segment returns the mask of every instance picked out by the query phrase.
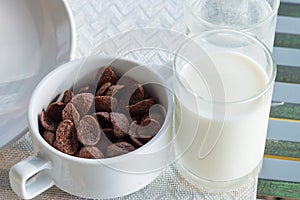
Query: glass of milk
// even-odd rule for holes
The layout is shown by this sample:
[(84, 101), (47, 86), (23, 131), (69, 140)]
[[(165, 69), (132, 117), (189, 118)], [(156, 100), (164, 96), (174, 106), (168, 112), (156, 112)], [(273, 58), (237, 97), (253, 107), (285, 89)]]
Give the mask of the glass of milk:
[(273, 47), (277, 14), (280, 2), (280, 0), (183, 0), (184, 4), (184, 19), (187, 26), (187, 33), (199, 34), (205, 31), (215, 29), (225, 29), (225, 28), (244, 31), (256, 37), (265, 43), (271, 51)]
[(276, 72), (276, 66), (269, 50), (263, 43), (248, 34), (238, 31), (224, 29), (205, 32), (187, 39), (178, 49), (173, 62), (175, 102), (175, 136), (174, 134), (176, 160), (180, 171), (190, 182), (213, 191), (228, 191), (256, 178), (262, 163), (266, 139), (271, 100)]

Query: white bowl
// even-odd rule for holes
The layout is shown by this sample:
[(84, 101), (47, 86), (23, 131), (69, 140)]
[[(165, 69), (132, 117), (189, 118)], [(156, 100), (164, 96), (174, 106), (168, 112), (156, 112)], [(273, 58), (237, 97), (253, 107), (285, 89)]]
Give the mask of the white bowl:
[[(34, 155), (18, 163), (11, 168), (10, 175), (11, 188), (21, 197), (26, 199), (34, 197), (50, 187), (54, 185), (63, 190), (74, 195), (86, 198), (113, 198), (129, 194), (142, 188), (148, 184), (158, 176), (169, 161), (170, 155), (170, 142), (172, 122), (173, 104), (173, 98), (172, 94), (164, 84), (164, 80), (157, 72), (139, 64), (125, 59), (117, 59), (105, 56), (95, 56), (70, 62), (54, 70), (42, 80), (36, 88), (31, 99), (28, 113), (30, 133), (33, 141)], [(160, 104), (164, 106), (166, 110), (165, 120), (160, 130), (148, 143), (132, 152), (116, 157), (100, 159), (86, 159), (68, 155), (57, 150), (48, 144), (42, 137), (39, 131), (38, 116), (45, 107), (59, 94), (72, 87), (76, 83), (90, 82), (95, 80), (97, 69), (101, 66), (107, 66), (109, 65), (120, 73), (133, 78), (146, 87), (148, 92), (154, 95)]]
[(27, 130), (27, 122), (26, 115), (29, 99), (34, 88), (41, 79), (46, 74), (56, 67), (70, 60), (74, 54), (75, 42), (75, 30), (73, 20), (69, 9), (65, 1), (61, 0), (0, 0), (0, 24), (1, 28), (0, 35), (0, 109), (0, 148), (15, 139)]

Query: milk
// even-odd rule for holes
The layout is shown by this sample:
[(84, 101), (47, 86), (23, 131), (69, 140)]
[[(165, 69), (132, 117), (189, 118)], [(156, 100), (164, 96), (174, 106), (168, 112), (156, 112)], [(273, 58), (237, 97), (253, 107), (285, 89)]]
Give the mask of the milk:
[[(237, 53), (225, 52), (210, 55), (214, 66), (208, 66), (210, 63), (206, 59), (202, 59), (201, 65), (204, 69), (194, 69), (189, 65), (184, 66), (179, 73), (180, 79), (192, 96), (175, 86), (176, 100), (175, 113), (176, 141), (175, 151), (180, 164), (188, 171), (192, 174), (202, 179), (212, 181), (230, 181), (241, 178), (253, 171), (259, 165), (262, 160), (264, 151), (270, 107), (272, 90), (271, 85), (267, 90), (269, 79), (264, 70), (254, 61), (248, 57)], [(232, 102), (227, 104), (220, 103), (223, 101)], [(214, 105), (211, 100), (217, 101)], [(204, 74), (198, 71), (206, 72)], [(222, 84), (221, 88), (218, 83)], [(247, 99), (247, 101), (241, 101)]]

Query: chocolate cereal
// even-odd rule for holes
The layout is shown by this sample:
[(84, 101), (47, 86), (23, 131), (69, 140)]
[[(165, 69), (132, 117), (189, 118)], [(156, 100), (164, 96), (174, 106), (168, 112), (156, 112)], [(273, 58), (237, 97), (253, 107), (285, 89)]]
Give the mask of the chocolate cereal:
[(133, 116), (141, 116), (148, 113), (150, 108), (155, 104), (155, 101), (152, 99), (145, 99), (135, 104), (127, 106), (127, 110), (128, 109), (130, 114)]
[(129, 125), (128, 119), (127, 119), (126, 115), (125, 115), (121, 113), (111, 112), (110, 115), (111, 122), (113, 126), (114, 133), (117, 138), (121, 138), (125, 136), (128, 131)]
[(41, 111), (39, 118), (40, 129), (41, 135), (47, 143), (63, 153), (74, 156), (87, 159), (100, 159), (122, 155), (133, 151), (141, 147), (154, 137), (163, 125), (165, 116), (164, 107), (155, 101), (155, 96), (151, 96), (143, 86), (131, 77), (122, 76), (118, 78), (117, 74), (109, 65), (101, 68), (97, 71), (95, 83), (84, 85), (77, 90), (71, 89), (64, 91), (61, 101), (56, 98), (45, 110)]
[(53, 145), (53, 143), (55, 140), (55, 134), (53, 132), (46, 130), (42, 133), (42, 136), (48, 144)]
[(77, 152), (79, 145), (78, 138), (77, 140), (76, 130), (74, 124), (71, 120), (63, 120), (59, 125), (56, 132), (56, 138), (53, 144), (53, 146), (64, 153), (71, 155), (75, 154)]
[(125, 154), (135, 150), (135, 147), (132, 145), (124, 141), (122, 142), (118, 142), (107, 147), (106, 155), (109, 157), (112, 157)]
[(118, 80), (118, 78), (113, 70), (109, 67), (103, 67), (99, 69), (97, 73), (97, 76), (96, 76), (98, 80), (97, 88), (99, 88), (104, 84), (108, 82), (112, 84), (115, 84)]
[(94, 146), (86, 146), (81, 148), (78, 154), (79, 157), (84, 158), (93, 159), (97, 159), (104, 158), (104, 154), (96, 147)]
[(64, 93), (63, 97), (62, 102), (66, 104), (70, 102), (74, 96), (74, 94), (72, 90), (66, 90)]
[(94, 117), (90, 115), (85, 115), (79, 122), (79, 124), (77, 128), (77, 136), (79, 141), (83, 144), (89, 146), (97, 144), (100, 139), (101, 134), (99, 125), (95, 118)]
[(116, 111), (117, 107), (117, 99), (113, 97), (109, 96), (96, 96), (95, 99), (95, 107), (97, 112), (109, 112)]
[(78, 123), (80, 119), (80, 115), (79, 113), (73, 104), (71, 102), (69, 103), (68, 103), (62, 111), (62, 119), (65, 120), (70, 120), (74, 122), (76, 124)]
[(90, 93), (81, 93), (74, 96), (71, 101), (77, 110), (79, 112), (80, 116), (85, 116), (88, 112), (92, 106), (94, 101), (94, 95)]
[(104, 94), (106, 91), (111, 85), (111, 84), (112, 83), (108, 82), (104, 84), (103, 84), (96, 93), (96, 96), (100, 96)]
[(61, 113), (65, 106), (65, 104), (61, 102), (54, 102), (49, 105), (46, 111), (43, 111), (40, 118), (41, 124), (45, 129), (50, 131), (55, 132), (59, 123), (62, 121), (62, 117)]

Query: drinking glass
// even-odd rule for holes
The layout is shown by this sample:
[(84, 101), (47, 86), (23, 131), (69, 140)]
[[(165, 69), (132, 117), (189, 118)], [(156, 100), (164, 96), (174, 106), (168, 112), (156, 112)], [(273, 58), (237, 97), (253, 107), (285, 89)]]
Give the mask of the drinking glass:
[(276, 65), (268, 48), (261, 42), (255, 38), (243, 32), (231, 30), (213, 30), (188, 38), (178, 49), (173, 62), (175, 103), (175, 154), (179, 170), (186, 179), (196, 185), (214, 192), (219, 191), (231, 191), (248, 182), (253, 182), (257, 176), (261, 167), (263, 159), (271, 101), (276, 73)]
[(205, 31), (216, 29), (231, 29), (243, 31), (256, 37), (265, 43), (271, 51), (273, 47), (275, 31), (277, 16), (280, 0), (183, 0), (184, 4), (184, 18), (187, 28), (187, 32), (190, 32), (194, 34), (199, 34)]

